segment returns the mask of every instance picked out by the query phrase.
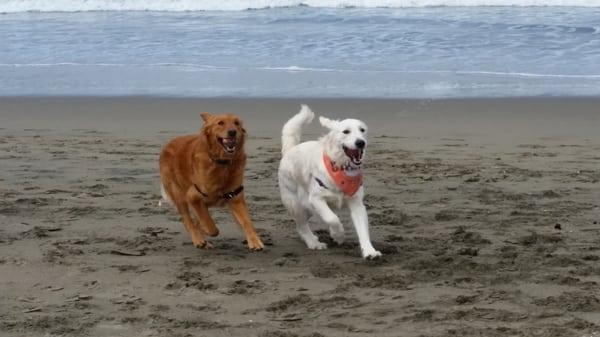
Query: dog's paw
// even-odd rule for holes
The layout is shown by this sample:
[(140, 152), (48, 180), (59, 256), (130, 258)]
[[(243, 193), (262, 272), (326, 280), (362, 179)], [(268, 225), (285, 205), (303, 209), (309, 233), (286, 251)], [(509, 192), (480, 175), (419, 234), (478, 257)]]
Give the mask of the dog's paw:
[(218, 236), (220, 232), (218, 228), (214, 227), (210, 228), (204, 228), (204, 232), (209, 236), (214, 237)]
[(315, 250), (322, 250), (327, 248), (327, 244), (319, 241), (317, 239), (317, 241), (309, 243), (307, 243), (307, 247), (310, 249)]
[(193, 243), (196, 248), (203, 249), (213, 249), (214, 247), (210, 242), (206, 241), (202, 241), (200, 242), (193, 242)]
[(374, 249), (370, 251), (363, 251), (363, 255), (362, 253), (364, 259), (375, 259), (382, 256), (382, 253)]
[(345, 239), (345, 233), (342, 229), (342, 231), (334, 231), (330, 230), (330, 234), (331, 238), (335, 241), (336, 244), (341, 245), (344, 243)]
[(250, 240), (248, 240), (248, 248), (253, 251), (259, 251), (263, 249), (264, 248), (264, 244), (262, 242), (259, 238), (254, 238)]

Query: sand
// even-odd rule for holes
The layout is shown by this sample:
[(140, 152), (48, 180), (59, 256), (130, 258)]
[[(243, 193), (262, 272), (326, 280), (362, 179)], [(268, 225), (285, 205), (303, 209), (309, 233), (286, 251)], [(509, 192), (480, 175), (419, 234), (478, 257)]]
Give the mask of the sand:
[[(0, 336), (517, 336), (593, 336), (600, 333), (600, 207), (600, 138), (599, 99), (537, 98), (458, 100), (174, 99), (160, 98), (0, 98)], [(300, 241), (279, 200), (276, 177), (280, 149), (279, 131), (283, 122), (297, 111), (299, 102), (308, 102), (316, 113), (333, 117), (358, 116), (370, 125), (366, 170), (366, 197), (374, 245), (386, 255), (378, 261), (361, 260), (353, 228), (344, 214), (348, 243), (322, 251), (309, 251)], [(226, 211), (212, 210), (222, 234), (212, 241), (216, 249), (206, 252), (193, 247), (174, 209), (159, 206), (157, 159), (161, 147), (170, 137), (196, 131), (200, 125), (199, 111), (231, 111), (244, 117), (249, 132), (246, 195), (253, 217), (267, 248), (253, 254), (246, 249), (241, 232)], [(307, 132), (315, 138), (321, 131), (316, 125)], [(323, 240), (331, 243), (326, 231), (318, 231)]]

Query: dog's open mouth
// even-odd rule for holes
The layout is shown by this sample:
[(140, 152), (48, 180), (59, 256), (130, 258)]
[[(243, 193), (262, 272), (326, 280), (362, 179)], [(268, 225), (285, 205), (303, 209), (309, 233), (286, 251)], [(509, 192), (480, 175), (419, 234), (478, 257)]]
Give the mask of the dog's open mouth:
[(227, 153), (231, 153), (235, 152), (237, 142), (236, 138), (218, 138), (219, 143), (221, 144)]
[(346, 155), (350, 158), (351, 162), (355, 165), (361, 165), (362, 161), (363, 154), (363, 150), (361, 149), (350, 149), (344, 146), (343, 147), (344, 151)]

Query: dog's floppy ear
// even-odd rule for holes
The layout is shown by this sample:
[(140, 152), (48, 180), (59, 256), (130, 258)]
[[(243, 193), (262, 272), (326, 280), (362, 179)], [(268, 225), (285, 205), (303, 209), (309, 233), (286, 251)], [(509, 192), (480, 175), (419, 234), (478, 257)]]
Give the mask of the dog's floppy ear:
[(332, 120), (322, 116), (319, 117), (320, 124), (324, 127), (329, 129), (333, 129), (335, 127), (336, 121)]
[(210, 113), (206, 112), (203, 112), (200, 114), (204, 122), (204, 123), (208, 123), (208, 122), (212, 116)]

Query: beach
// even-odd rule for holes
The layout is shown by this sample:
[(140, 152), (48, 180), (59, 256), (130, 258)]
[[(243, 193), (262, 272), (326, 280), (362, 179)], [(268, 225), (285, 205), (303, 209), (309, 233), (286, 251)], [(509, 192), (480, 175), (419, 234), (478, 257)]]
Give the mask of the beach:
[[(5, 336), (351, 336), (594, 336), (600, 333), (600, 266), (600, 135), (599, 98), (589, 98), (353, 99), (94, 97), (1, 97), (0, 108), (0, 335)], [(360, 117), (370, 128), (365, 164), (365, 196), (374, 246), (385, 255), (374, 262), (361, 259), (354, 230), (346, 214), (342, 215), (348, 242), (336, 247), (325, 230), (315, 223), (319, 236), (332, 247), (323, 251), (309, 251), (297, 236), (294, 225), (280, 202), (276, 175), (280, 154), (280, 130), (284, 122), (299, 110), (300, 103), (308, 103), (316, 114), (334, 118)], [(195, 249), (174, 208), (159, 205), (158, 153), (170, 138), (199, 131), (202, 111), (240, 114), (248, 131), (245, 193), (252, 217), (267, 249), (252, 253), (244, 246), (242, 233), (229, 214), (220, 208), (211, 211), (222, 234), (212, 240), (215, 250)], [(304, 132), (304, 139), (313, 139), (324, 133), (316, 121)]]

